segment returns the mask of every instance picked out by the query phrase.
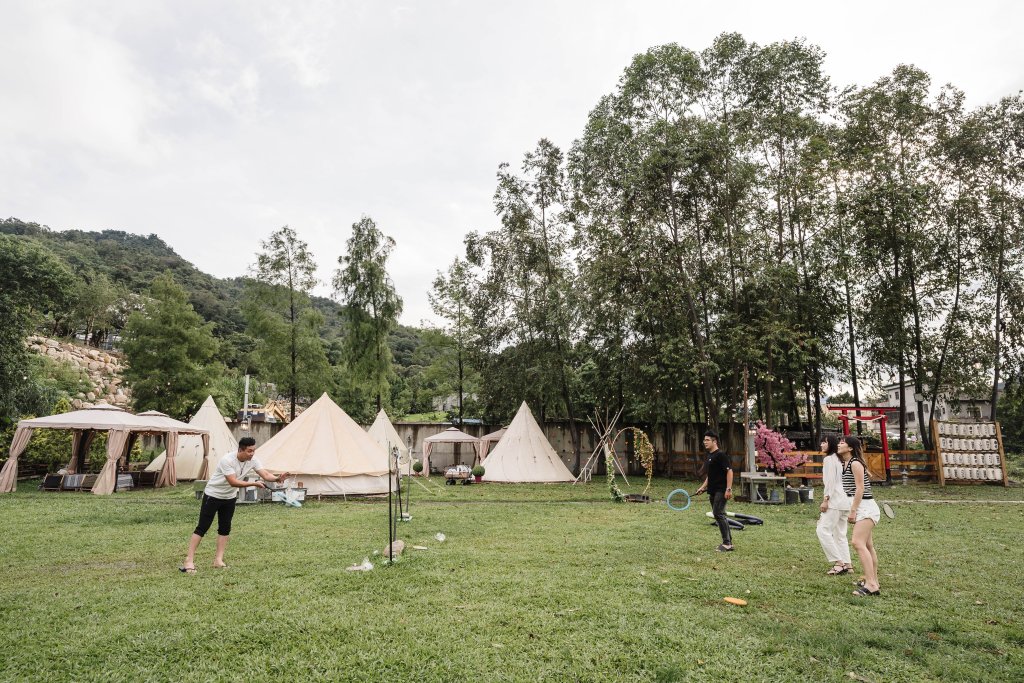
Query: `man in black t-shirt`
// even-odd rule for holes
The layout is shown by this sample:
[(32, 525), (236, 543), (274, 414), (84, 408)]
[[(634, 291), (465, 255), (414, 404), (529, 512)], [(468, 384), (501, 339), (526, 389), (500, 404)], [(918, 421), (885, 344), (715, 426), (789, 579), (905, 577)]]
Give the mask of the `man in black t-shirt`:
[(707, 491), (711, 499), (713, 513), (719, 527), (722, 539), (722, 544), (718, 546), (717, 551), (724, 552), (732, 551), (731, 531), (725, 510), (727, 502), (732, 496), (733, 473), (728, 455), (719, 450), (719, 436), (714, 430), (707, 430), (704, 436), (703, 443), (708, 453), (706, 464), (707, 476), (702, 485), (697, 489), (696, 494)]

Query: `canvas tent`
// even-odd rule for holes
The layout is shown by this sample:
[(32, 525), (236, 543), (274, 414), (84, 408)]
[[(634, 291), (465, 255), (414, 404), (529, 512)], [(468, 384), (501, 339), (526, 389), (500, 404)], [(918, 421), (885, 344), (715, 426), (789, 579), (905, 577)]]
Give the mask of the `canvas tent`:
[(481, 458), (486, 458), (493, 447), (499, 442), (506, 432), (508, 428), (504, 428), (488, 434), (480, 438), (480, 450)]
[[(168, 453), (176, 453), (179, 435), (200, 434), (204, 445), (204, 453), (208, 452), (209, 436), (207, 430), (192, 426), (158, 413), (135, 415), (114, 406), (103, 404), (90, 408), (52, 416), (20, 420), (13, 438), (8, 460), (0, 472), (0, 493), (16, 491), (17, 467), (18, 457), (26, 448), (34, 429), (64, 429), (73, 431), (72, 457), (67, 469), (71, 474), (83, 467), (92, 439), (96, 432), (108, 431), (107, 459), (91, 492), (101, 495), (113, 493), (115, 489), (118, 461), (127, 456), (139, 434), (165, 434)], [(157, 481), (157, 486), (176, 486), (175, 457), (169, 457)]]
[(530, 482), (573, 482), (574, 478), (570, 471), (558, 456), (541, 430), (527, 404), (523, 402), (512, 422), (498, 444), (482, 464), (485, 469), (484, 481), (525, 483)]
[[(425, 475), (429, 477), (431, 460), (430, 455), (438, 444), (446, 444), (472, 447), (472, 462), (475, 463), (480, 456), (480, 439), (469, 435), (453, 427), (451, 427), (440, 433), (426, 438), (423, 443), (423, 470)], [(439, 469), (456, 463), (453, 455), (450, 462), (446, 459), (437, 458), (435, 464)]]
[[(207, 456), (203, 457), (203, 445), (201, 437), (192, 435), (182, 437), (179, 442), (178, 451), (175, 459), (177, 481), (205, 479), (224, 455), (237, 451), (237, 441), (225, 422), (212, 397), (208, 397), (188, 424), (209, 431), (209, 451)], [(146, 471), (161, 471), (166, 460), (166, 450), (159, 455), (146, 467)]]
[(392, 448), (397, 447), (399, 451), (398, 469), (400, 473), (407, 476), (412, 473), (412, 460), (408, 446), (403, 442), (384, 410), (381, 409), (372, 425), (367, 430), (369, 435), (388, 453)]
[(321, 397), (266, 443), (257, 449), (256, 456), (267, 469), (277, 473), (288, 472), (294, 476), (288, 482), (292, 487), (300, 484), (311, 495), (338, 495), (386, 493), (389, 488), (387, 455), (378, 443), (324, 393)]

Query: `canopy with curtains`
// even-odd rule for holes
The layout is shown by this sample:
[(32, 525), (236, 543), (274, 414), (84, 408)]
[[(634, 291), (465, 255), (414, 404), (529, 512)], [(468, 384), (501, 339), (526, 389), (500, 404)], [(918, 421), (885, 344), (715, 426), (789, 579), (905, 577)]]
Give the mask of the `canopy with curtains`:
[(423, 442), (423, 472), (425, 476), (429, 476), (430, 470), (430, 455), (437, 444), (467, 445), (472, 447), (474, 456), (473, 460), (474, 464), (481, 459), (481, 440), (452, 427), (442, 432), (426, 438)]
[[(92, 439), (96, 432), (108, 431), (107, 459), (91, 492), (101, 495), (113, 493), (116, 488), (117, 462), (126, 457), (138, 434), (164, 434), (169, 453), (176, 453), (178, 436), (184, 434), (202, 436), (204, 455), (209, 451), (209, 432), (153, 411), (136, 415), (114, 406), (100, 404), (91, 408), (45, 417), (20, 420), (11, 445), (9, 458), (0, 472), (0, 494), (16, 491), (18, 459), (27, 446), (35, 429), (65, 429), (73, 431), (72, 457), (67, 469), (71, 474), (82, 467)], [(168, 457), (157, 481), (157, 486), (175, 486), (176, 480), (173, 457)]]

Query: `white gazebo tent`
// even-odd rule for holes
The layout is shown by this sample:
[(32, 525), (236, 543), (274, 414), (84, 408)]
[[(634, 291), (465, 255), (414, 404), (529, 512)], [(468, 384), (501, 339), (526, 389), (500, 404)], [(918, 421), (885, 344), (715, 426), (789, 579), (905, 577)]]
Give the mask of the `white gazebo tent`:
[(398, 448), (399, 454), (398, 467), (400, 474), (408, 476), (412, 474), (412, 461), (409, 448), (403, 441), (384, 410), (381, 409), (372, 425), (367, 430), (369, 435), (389, 453), (392, 448)]
[[(176, 453), (179, 435), (200, 434), (204, 445), (204, 454), (208, 451), (209, 435), (207, 431), (170, 418), (160, 413), (134, 415), (117, 407), (103, 404), (90, 408), (47, 417), (27, 419), (19, 421), (11, 446), (9, 459), (0, 472), (0, 493), (16, 491), (18, 457), (26, 449), (34, 429), (64, 429), (73, 431), (73, 452), (67, 473), (74, 473), (84, 464), (93, 436), (100, 431), (108, 432), (107, 459), (91, 492), (102, 495), (113, 493), (116, 485), (117, 461), (126, 457), (139, 434), (165, 434), (168, 453)], [(174, 456), (167, 459), (157, 481), (157, 486), (176, 486)]]
[(523, 402), (512, 422), (498, 444), (482, 464), (485, 469), (484, 480), (494, 482), (525, 483), (542, 482), (572, 482), (575, 478), (556, 453), (540, 428), (527, 404)]
[[(175, 459), (177, 481), (205, 479), (224, 455), (237, 452), (237, 441), (229, 428), (211, 396), (207, 398), (189, 422), (191, 426), (207, 430), (209, 434), (209, 444), (208, 455), (204, 457), (203, 443), (201, 437), (193, 435), (181, 437)], [(159, 455), (146, 467), (146, 471), (159, 471), (163, 469), (166, 458), (166, 450)]]
[[(473, 460), (474, 464), (480, 457), (480, 439), (469, 435), (453, 427), (451, 427), (442, 432), (426, 438), (423, 442), (423, 469), (424, 475), (429, 476), (430, 470), (430, 455), (437, 444), (470, 445), (473, 450)], [(449, 466), (446, 461), (442, 466)], [(442, 463), (438, 462), (439, 468)]]
[(291, 486), (301, 485), (310, 495), (337, 495), (386, 493), (389, 489), (389, 469), (388, 457), (378, 443), (324, 393), (321, 397), (266, 443), (257, 449), (256, 456), (267, 469), (276, 473), (287, 472), (292, 474)]
[(498, 443), (505, 434), (507, 430), (507, 426), (494, 432), (487, 434), (480, 438), (480, 450), (481, 458), (485, 459), (488, 455), (491, 449)]

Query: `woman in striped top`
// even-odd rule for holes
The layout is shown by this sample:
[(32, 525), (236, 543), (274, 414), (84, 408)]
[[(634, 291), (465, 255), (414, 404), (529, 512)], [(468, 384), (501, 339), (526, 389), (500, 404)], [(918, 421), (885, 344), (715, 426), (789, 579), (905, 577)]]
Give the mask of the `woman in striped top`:
[(838, 453), (843, 462), (842, 480), (844, 491), (852, 500), (849, 516), (849, 522), (854, 524), (853, 544), (858, 554), (865, 577), (863, 582), (853, 594), (859, 597), (880, 595), (878, 576), (877, 557), (872, 538), (872, 532), (880, 517), (880, 511), (872, 495), (869, 472), (863, 459), (861, 442), (857, 437), (847, 436), (839, 444)]

